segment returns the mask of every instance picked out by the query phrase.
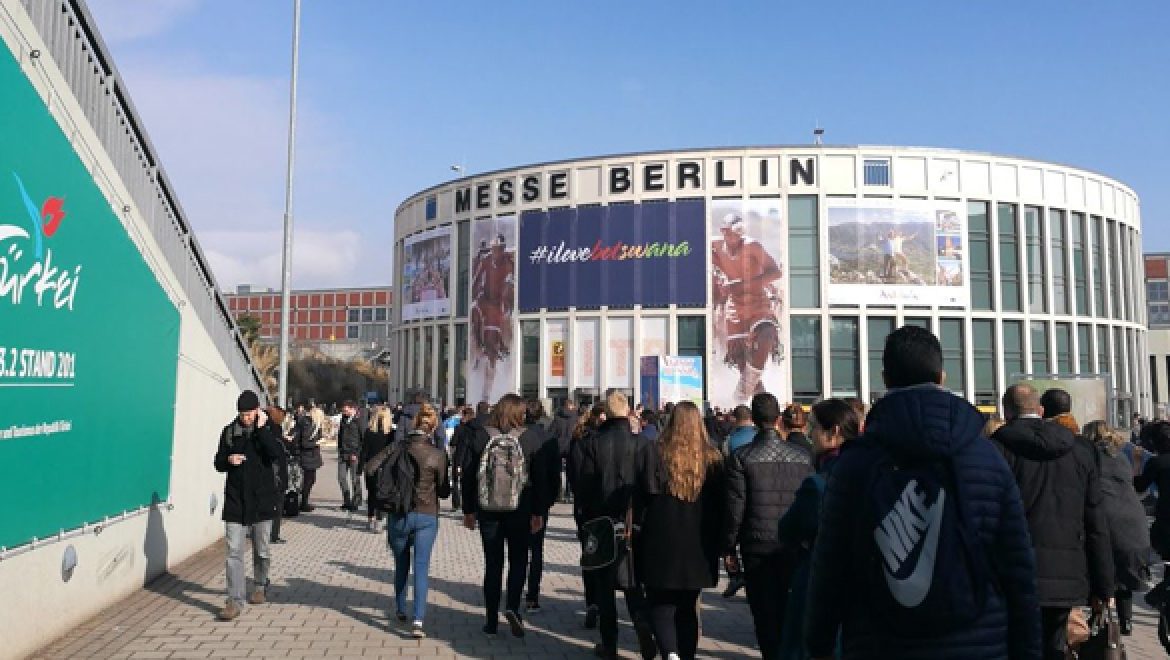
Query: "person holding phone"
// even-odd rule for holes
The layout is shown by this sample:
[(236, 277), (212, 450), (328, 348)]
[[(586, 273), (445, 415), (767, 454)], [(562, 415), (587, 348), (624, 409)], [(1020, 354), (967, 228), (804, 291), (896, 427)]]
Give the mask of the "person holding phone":
[(253, 547), (254, 589), (246, 602), (257, 605), (265, 603), (270, 561), (269, 540), (279, 498), (273, 471), (282, 453), (278, 438), (269, 425), (256, 393), (246, 389), (237, 400), (237, 417), (222, 430), (214, 462), (217, 472), (226, 473), (222, 519), (225, 523), (227, 553), (226, 564), (227, 602), (217, 615), (220, 620), (229, 621), (238, 617), (244, 605), (247, 584), (243, 555), (246, 536), (250, 535)]

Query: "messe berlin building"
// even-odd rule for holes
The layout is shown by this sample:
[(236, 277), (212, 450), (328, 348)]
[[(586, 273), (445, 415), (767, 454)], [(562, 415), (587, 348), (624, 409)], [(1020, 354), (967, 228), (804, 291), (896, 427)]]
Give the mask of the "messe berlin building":
[(395, 256), (399, 293), (397, 395), (420, 391), (445, 402), (493, 400), (509, 390), (537, 398), (590, 400), (611, 387), (643, 399), (642, 356), (700, 356), (682, 363), (701, 379), (704, 401), (727, 408), (766, 388), (783, 400), (809, 402), (834, 395), (873, 401), (882, 395), (881, 352), (886, 333), (908, 323), (930, 328), (942, 341), (947, 387), (981, 406), (994, 406), (1007, 386), (1023, 378), (1099, 381), (1107, 390), (1109, 416), (1150, 413), (1139, 199), (1127, 185), (1094, 172), (1034, 160), (944, 149), (870, 146), (834, 147), (816, 145), (651, 152), (562, 161), (485, 173), (437, 185), (403, 201), (395, 215)]

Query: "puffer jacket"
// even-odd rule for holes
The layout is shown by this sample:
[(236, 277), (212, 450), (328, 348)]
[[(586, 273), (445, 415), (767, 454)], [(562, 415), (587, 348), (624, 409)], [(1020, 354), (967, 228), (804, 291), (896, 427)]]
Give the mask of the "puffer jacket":
[[(863, 436), (846, 444), (833, 467), (821, 505), (821, 517), (812, 556), (805, 628), (808, 652), (813, 657), (833, 655), (840, 631), (844, 659), (897, 658), (901, 660), (947, 660), (1040, 659), (1040, 613), (1036, 597), (1035, 562), (1019, 492), (1010, 469), (995, 447), (982, 437), (983, 417), (970, 403), (935, 385), (924, 385), (892, 390), (875, 404), (868, 416)], [(996, 574), (997, 588), (990, 590), (982, 611), (967, 628), (943, 635), (906, 638), (893, 633), (859, 587), (867, 582), (877, 550), (859, 552), (859, 539), (872, 538), (872, 533), (861, 530), (867, 486), (872, 480), (876, 462), (885, 455), (897, 461), (926, 460), (949, 457), (969, 517), (967, 525), (976, 530)]]
[(810, 454), (798, 446), (785, 442), (773, 428), (759, 431), (752, 442), (732, 452), (727, 462), (727, 493), (723, 543), (725, 551), (731, 554), (737, 545), (745, 555), (770, 554), (779, 547), (777, 540), (777, 523), (790, 506), (804, 479), (813, 473)]
[(1060, 424), (1033, 417), (1014, 419), (994, 434), (993, 441), (1000, 448), (1016, 479), (1021, 495), (1036, 556), (1039, 603), (1043, 607), (1070, 607), (1087, 605), (1091, 595), (1106, 600), (1114, 594), (1114, 574), (1111, 548), (1094, 448), (1083, 438), (1076, 436)]

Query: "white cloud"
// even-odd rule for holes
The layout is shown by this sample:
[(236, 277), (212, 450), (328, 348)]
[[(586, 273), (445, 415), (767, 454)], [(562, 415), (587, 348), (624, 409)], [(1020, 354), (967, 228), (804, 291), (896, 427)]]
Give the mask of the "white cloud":
[[(360, 233), (351, 230), (296, 229), (294, 233), (293, 254), (293, 287), (298, 289), (355, 286), (362, 284), (388, 284), (391, 269), (389, 255), (381, 259)], [(220, 230), (199, 233), (199, 240), (222, 289), (232, 292), (239, 283), (279, 289), (281, 284), (282, 246), (282, 231)]]
[(88, 5), (96, 20), (104, 40), (113, 43), (137, 40), (165, 34), (170, 28), (195, 9), (200, 0), (90, 0)]

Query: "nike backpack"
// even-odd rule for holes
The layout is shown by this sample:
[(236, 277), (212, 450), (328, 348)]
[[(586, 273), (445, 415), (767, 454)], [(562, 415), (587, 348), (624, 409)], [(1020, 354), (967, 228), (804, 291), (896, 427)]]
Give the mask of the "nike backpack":
[(415, 494), (418, 475), (418, 468), (408, 449), (409, 445), (407, 441), (394, 441), (387, 449), (387, 455), (376, 472), (376, 505), (382, 510), (390, 514), (401, 516), (411, 512), (415, 507)]
[(867, 494), (859, 541), (867, 551), (860, 554), (867, 563), (863, 570), (869, 610), (895, 634), (907, 637), (934, 637), (968, 627), (981, 615), (994, 577), (977, 532), (967, 522), (949, 458), (914, 464), (896, 464), (887, 456), (875, 462)]
[(528, 480), (528, 467), (519, 438), (526, 429), (522, 428), (514, 429), (506, 434), (495, 428), (486, 427), (490, 439), (481, 455), (477, 474), (479, 510), (489, 512), (514, 512), (519, 506), (520, 496)]

